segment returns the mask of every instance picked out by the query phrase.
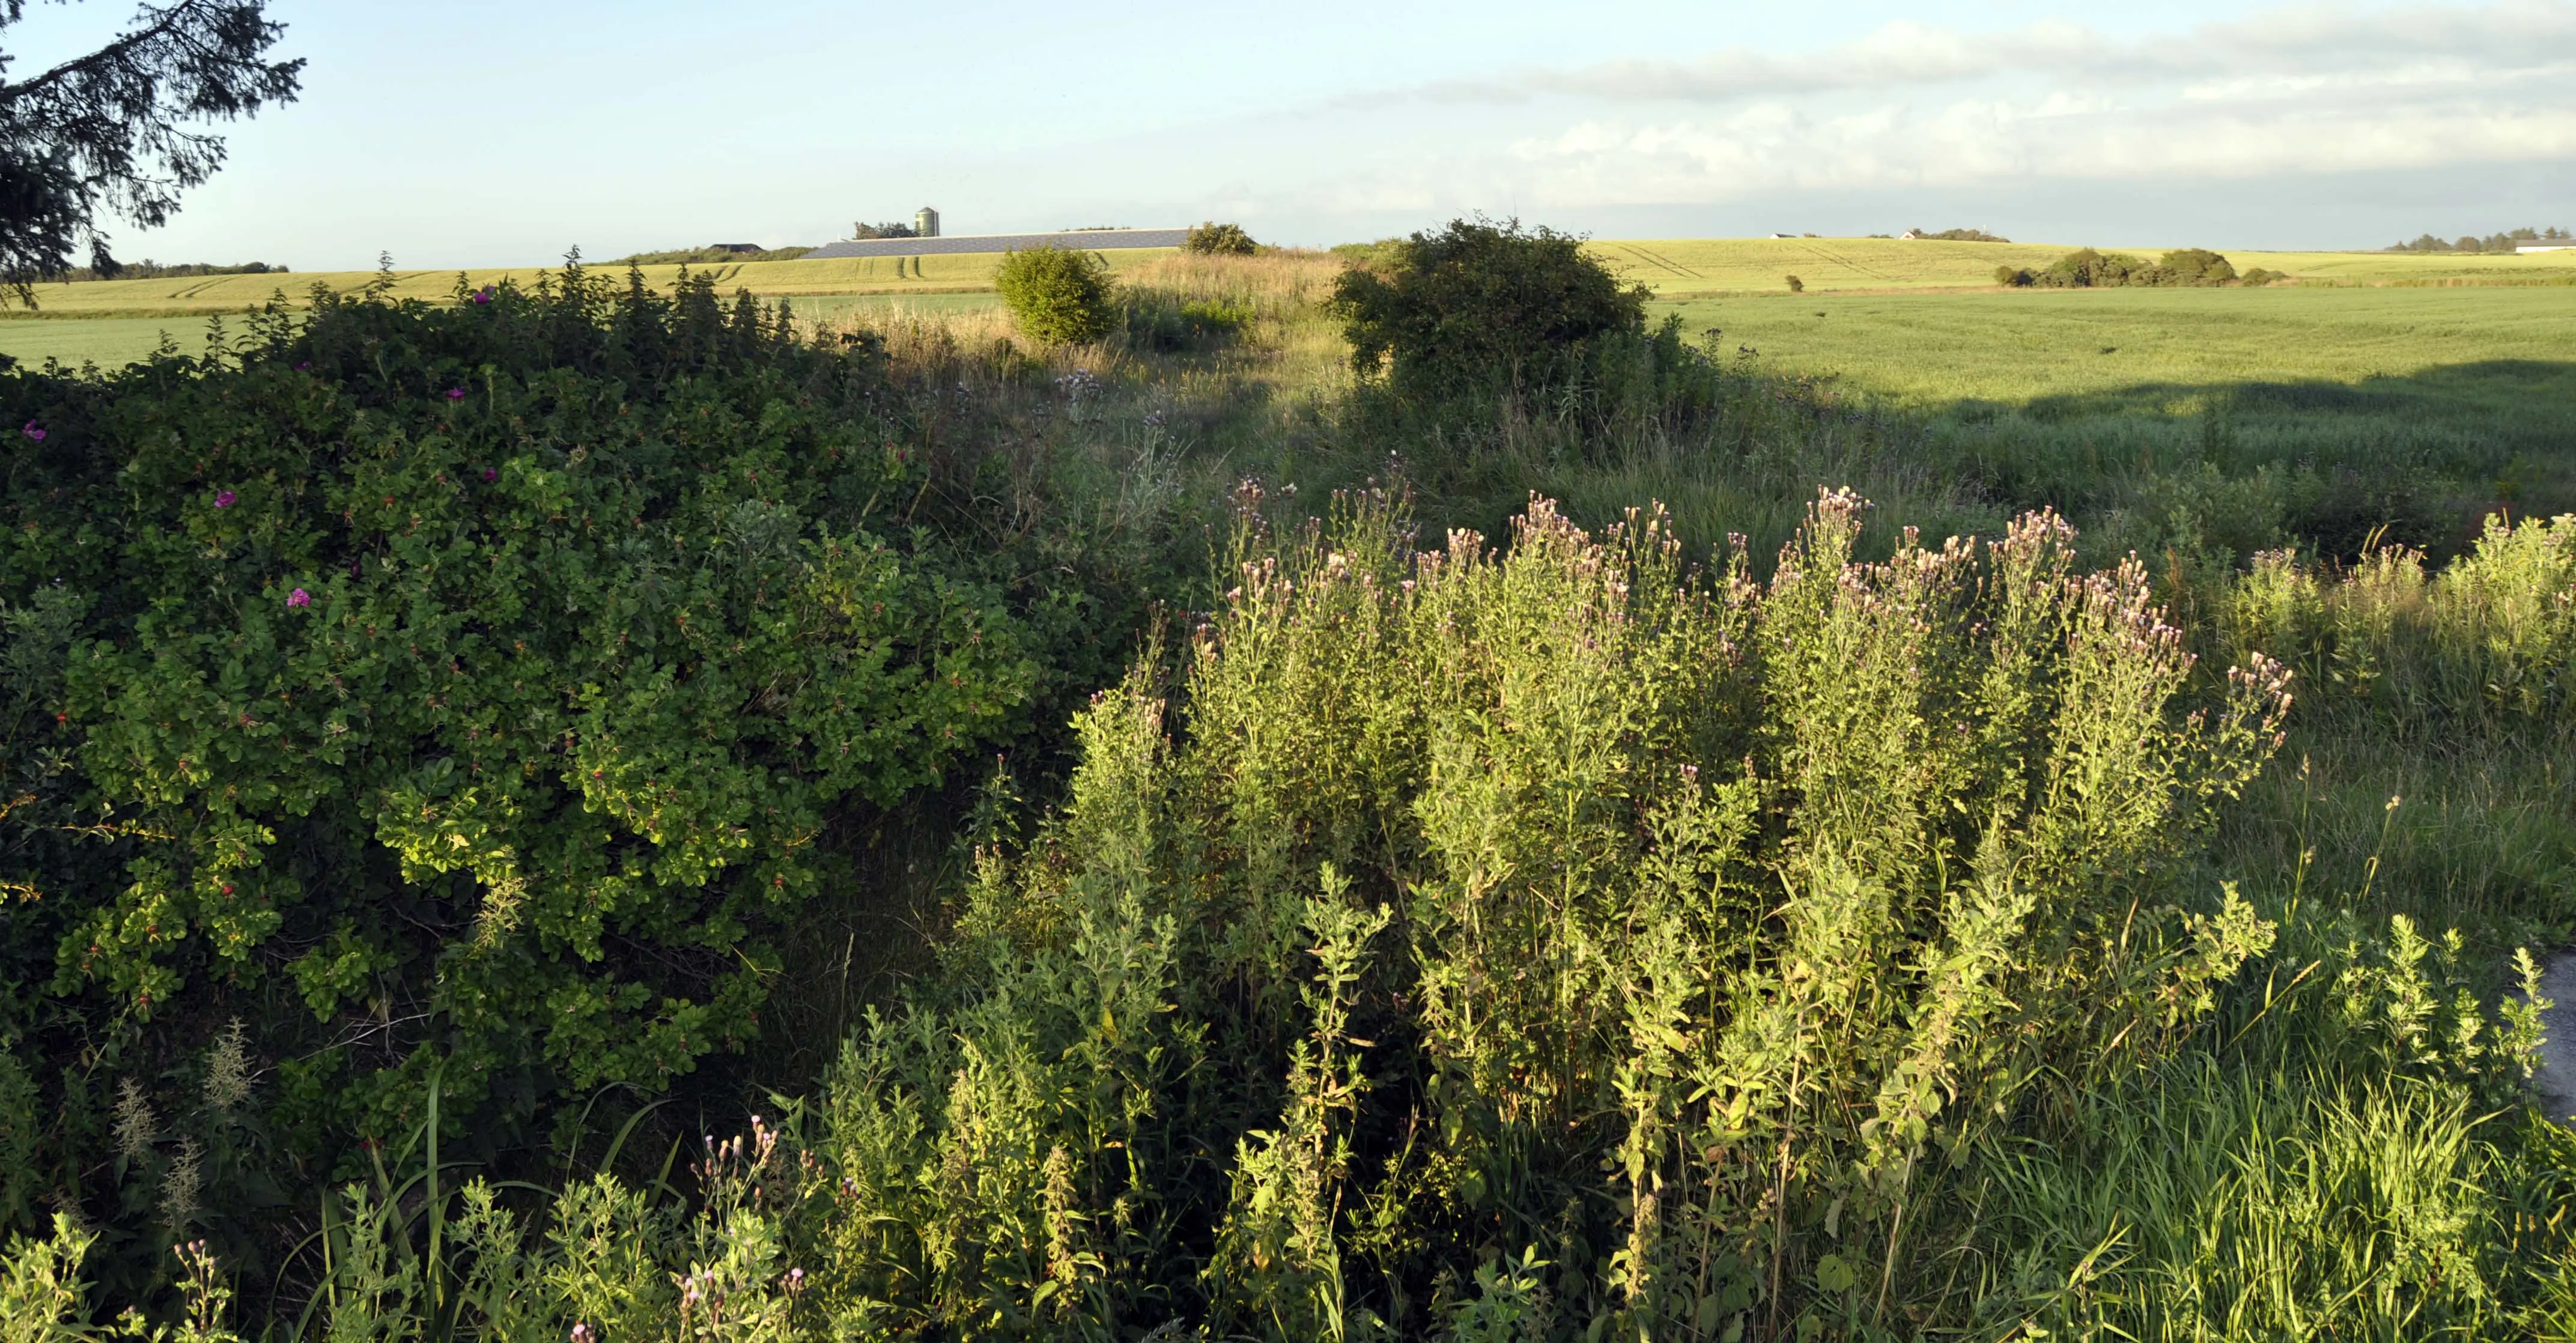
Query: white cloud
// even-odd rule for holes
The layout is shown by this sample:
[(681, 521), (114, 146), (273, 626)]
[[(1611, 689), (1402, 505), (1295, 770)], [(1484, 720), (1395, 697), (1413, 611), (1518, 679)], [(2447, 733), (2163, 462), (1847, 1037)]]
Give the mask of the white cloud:
[(2517, 0), (2480, 6), (2424, 5), (2364, 12), (2347, 6), (2286, 8), (2232, 23), (2204, 25), (2182, 34), (2122, 40), (2055, 19), (1999, 32), (1972, 32), (1907, 21), (1890, 24), (1858, 40), (1820, 51), (1782, 56), (1738, 47), (1686, 61), (1627, 59), (1567, 69), (1527, 69), (1493, 79), (1450, 81), (1390, 91), (1360, 101), (1511, 102), (1551, 96), (1619, 102), (1726, 102), (1772, 95), (1919, 88), (2021, 74), (2079, 84), (2248, 76), (2259, 80), (2311, 73), (2335, 79), (2442, 71), (2453, 81), (2504, 72), (2539, 72), (2576, 62), (2576, 5), (2562, 0)]
[(1510, 178), (1539, 204), (1584, 205), (1712, 202), (1799, 191), (1972, 186), (2001, 179), (2236, 179), (2576, 159), (2576, 2), (2528, 0), (2480, 7), (2292, 8), (2166, 37), (2121, 40), (2056, 22), (1987, 35), (1906, 22), (1833, 50), (1790, 57), (1734, 50), (1687, 62), (1631, 61), (1416, 90), (1407, 95), (1440, 103), (1512, 104), (1520, 130), (1436, 168), (1454, 183)]

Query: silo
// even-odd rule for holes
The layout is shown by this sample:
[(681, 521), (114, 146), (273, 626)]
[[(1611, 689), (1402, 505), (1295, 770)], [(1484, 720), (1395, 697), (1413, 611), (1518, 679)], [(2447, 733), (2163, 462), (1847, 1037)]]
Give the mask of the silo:
[(929, 238), (940, 236), (940, 216), (934, 208), (925, 205), (916, 213), (916, 232), (919, 237)]

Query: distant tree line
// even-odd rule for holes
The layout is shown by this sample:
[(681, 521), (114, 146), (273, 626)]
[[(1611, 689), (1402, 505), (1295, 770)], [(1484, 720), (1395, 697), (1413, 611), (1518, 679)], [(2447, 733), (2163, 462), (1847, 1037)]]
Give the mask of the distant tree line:
[(915, 228), (910, 225), (899, 222), (888, 222), (872, 224), (863, 222), (855, 225), (853, 236), (855, 240), (901, 239), (919, 236)]
[(2542, 229), (2523, 227), (2482, 237), (2465, 235), (2448, 242), (2427, 232), (2411, 242), (2400, 242), (2384, 250), (2397, 252), (2444, 253), (2512, 252), (2521, 244), (2576, 241), (2576, 237), (2563, 228), (2553, 227)]
[(1954, 228), (1935, 232), (1919, 229), (1908, 230), (1918, 239), (1925, 240), (2007, 243), (2010, 239), (1975, 228)]
[(95, 266), (72, 267), (48, 278), (63, 282), (83, 282), (104, 279), (158, 279), (243, 274), (290, 274), (288, 266), (255, 261), (232, 265), (201, 263), (163, 264), (146, 259), (138, 262), (120, 263), (110, 272), (103, 272)]
[(2189, 248), (2171, 251), (2152, 264), (2134, 256), (2085, 248), (2065, 255), (2046, 268), (2037, 271), (2000, 265), (1995, 272), (1996, 283), (2009, 287), (2091, 288), (2100, 287), (2212, 287), (2226, 285), (2261, 285), (2287, 278), (2283, 273), (2259, 267), (2239, 272), (2225, 256), (2205, 249)]
[(793, 260), (805, 256), (813, 248), (798, 246), (767, 249), (747, 248), (737, 244), (713, 244), (704, 246), (638, 253), (616, 259), (614, 265), (660, 265)]

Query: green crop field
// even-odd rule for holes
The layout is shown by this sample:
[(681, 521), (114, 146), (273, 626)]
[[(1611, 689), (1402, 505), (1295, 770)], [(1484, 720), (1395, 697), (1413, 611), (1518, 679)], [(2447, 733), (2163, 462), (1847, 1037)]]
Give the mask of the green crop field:
[[(1808, 291), (1889, 290), (1991, 287), (1997, 266), (2040, 269), (2076, 248), (2072, 245), (1825, 238), (1781, 239), (1603, 240), (1589, 248), (1622, 278), (1675, 298), (1707, 293), (1784, 291), (1786, 275), (1796, 274)], [(2221, 248), (2241, 270), (2259, 265), (2305, 281), (2345, 285), (2576, 284), (2576, 250), (2526, 255), (2261, 252)], [(2152, 246), (2099, 246), (2152, 259), (2175, 244)]]
[(56, 359), (71, 367), (93, 362), (103, 367), (113, 367), (137, 361), (161, 345), (165, 335), (190, 354), (201, 350), (208, 319), (192, 315), (0, 321), (0, 353), (33, 365)]
[[(1937, 291), (1990, 290), (1997, 265), (2042, 269), (2073, 246), (1801, 237), (1797, 239), (1600, 240), (1588, 248), (1618, 274), (1681, 306), (1694, 326), (1724, 325), (1791, 367), (1846, 372), (1858, 384), (1909, 395), (2011, 397), (2097, 390), (2120, 379), (2190, 377), (2222, 365), (2242, 376), (2355, 378), (2420, 365), (2419, 326), (2446, 344), (2552, 339), (2544, 313), (2576, 310), (2576, 299), (2546, 291), (2576, 283), (2576, 251), (2519, 256), (2229, 252), (2240, 267), (2262, 265), (2298, 279), (2263, 298), (2241, 291), (2014, 294), (2015, 308), (1977, 308), (1986, 296), (1943, 296)], [(27, 360), (129, 362), (155, 349), (166, 329), (192, 350), (203, 333), (194, 317), (248, 311), (277, 298), (300, 305), (316, 284), (346, 295), (380, 281), (376, 272), (348, 271), (91, 282), (37, 286), (38, 323), (0, 320), (0, 353)], [(835, 322), (857, 313), (947, 313), (990, 308), (998, 253), (741, 263), (695, 267), (724, 289), (797, 299), (800, 314)], [(393, 271), (390, 292), (398, 298), (446, 299), (459, 282), (534, 284), (541, 268)], [(2465, 296), (2456, 304), (2389, 295), (2313, 301), (2279, 293), (2325, 288), (2537, 287), (2545, 291), (2517, 301)], [(1799, 299), (1784, 292), (1788, 274), (1798, 274), (1810, 298), (1868, 299), (1812, 333), (1789, 318)], [(1114, 272), (1172, 255), (1170, 248), (1103, 251)], [(1706, 300), (1776, 295), (1788, 306), (1730, 305), (1711, 323)], [(666, 265), (640, 268), (647, 286), (667, 291), (684, 268)], [(2100, 367), (2088, 352), (2115, 345), (2129, 356)], [(1934, 351), (1911, 348), (1927, 331), (1943, 331)], [(2153, 257), (2161, 247), (2116, 249)], [(2019, 392), (1972, 389), (2007, 382)], [(2487, 333), (2491, 319), (2514, 327)]]
[(2033, 290), (1961, 294), (1788, 295), (1686, 300), (1659, 308), (1680, 314), (1694, 337), (1716, 329), (1726, 350), (1752, 349), (1764, 368), (1827, 379), (1879, 400), (1926, 408), (1970, 400), (2028, 405), (2078, 398), (2176, 410), (2211, 389), (2263, 384), (2329, 383), (2413, 395), (2576, 404), (2576, 288), (2297, 288)]

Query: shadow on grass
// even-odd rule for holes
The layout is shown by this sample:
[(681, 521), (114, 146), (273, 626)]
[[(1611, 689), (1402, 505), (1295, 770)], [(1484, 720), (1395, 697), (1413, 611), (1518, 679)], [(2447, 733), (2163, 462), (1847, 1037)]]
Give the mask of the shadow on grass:
[[(2219, 413), (2249, 418), (2288, 415), (2400, 417), (2482, 424), (2505, 422), (2537, 431), (2545, 427), (2563, 435), (2576, 433), (2576, 361), (2504, 359), (2435, 366), (2403, 375), (2375, 375), (2354, 383), (2326, 380), (2211, 382), (2149, 381), (2093, 392), (2033, 398), (2017, 407), (2024, 417), (2049, 422), (2105, 417)], [(1994, 401), (1962, 401), (1945, 412), (1970, 422), (1993, 418), (2014, 408)]]

